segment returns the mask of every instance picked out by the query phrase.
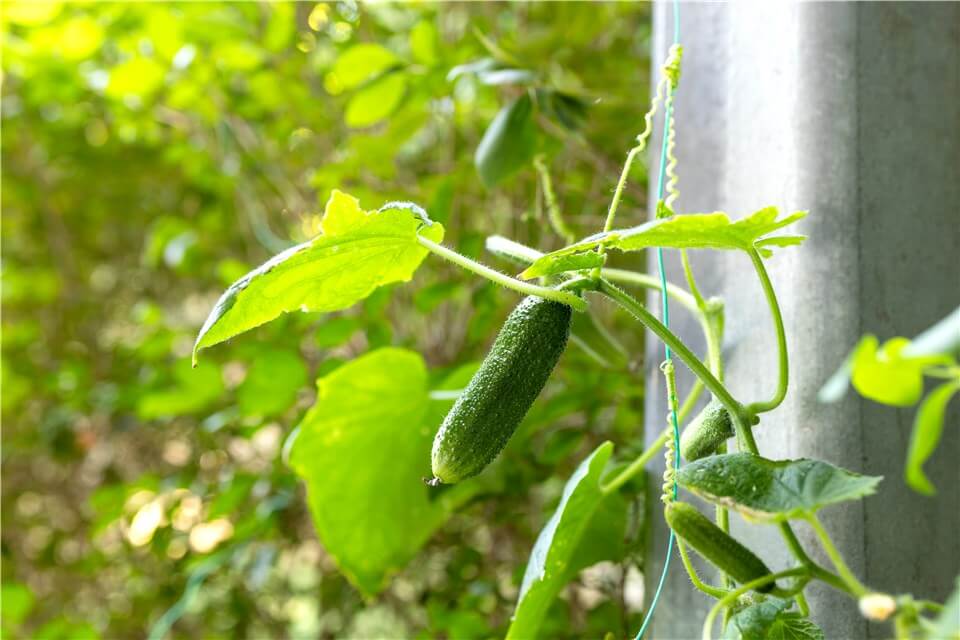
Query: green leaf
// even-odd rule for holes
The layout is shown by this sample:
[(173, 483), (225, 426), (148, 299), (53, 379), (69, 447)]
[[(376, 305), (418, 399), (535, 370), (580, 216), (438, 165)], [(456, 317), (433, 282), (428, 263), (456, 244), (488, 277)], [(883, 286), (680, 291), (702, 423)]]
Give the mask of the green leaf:
[(355, 88), (396, 65), (398, 61), (397, 57), (389, 50), (379, 44), (371, 43), (361, 43), (351, 47), (339, 55), (330, 73), (339, 89), (346, 90)]
[(788, 611), (793, 601), (772, 597), (751, 605), (734, 614), (730, 619), (723, 636), (724, 640), (824, 640), (824, 635), (821, 629), (808, 619), (795, 612)]
[(394, 208), (371, 212), (364, 212), (355, 198), (335, 190), (328, 201), (322, 223), (323, 234), (277, 255), (230, 286), (216, 304), (199, 333), (193, 351), (194, 363), (201, 349), (221, 342), (291, 311), (326, 312), (344, 309), (365, 298), (382, 285), (393, 282), (408, 281), (427, 253), (417, 242), (418, 233), (436, 242), (442, 241), (443, 225), (428, 222), (408, 209)]
[(929, 355), (913, 357), (905, 356), (904, 351), (910, 347), (910, 341), (902, 337), (891, 338), (881, 346), (875, 335), (865, 335), (855, 350), (851, 364), (851, 381), (854, 387), (861, 395), (880, 403), (901, 407), (911, 406), (920, 400), (923, 390), (923, 371), (927, 366), (943, 363), (949, 363), (949, 357), (941, 355)]
[(553, 515), (541, 531), (530, 556), (523, 579), (517, 605), (507, 638), (526, 639), (534, 637), (552, 600), (569, 578), (572, 559), (582, 535), (603, 497), (600, 480), (613, 449), (612, 443), (608, 442), (601, 445), (582, 462), (566, 483), (560, 503)]
[(731, 221), (727, 214), (721, 212), (677, 215), (652, 221), (636, 227), (597, 234), (582, 241), (546, 255), (534, 262), (520, 277), (530, 278), (552, 272), (550, 264), (562, 257), (595, 249), (601, 245), (625, 251), (636, 251), (651, 247), (658, 247), (682, 249), (701, 249), (746, 250), (757, 248), (763, 256), (772, 255), (769, 247), (796, 245), (803, 240), (804, 236), (765, 236), (805, 217), (807, 212), (798, 211), (778, 220), (779, 213), (776, 207), (767, 207), (737, 221)]
[(237, 390), (238, 405), (243, 415), (268, 416), (282, 413), (295, 401), (298, 391), (307, 381), (307, 370), (297, 353), (289, 350), (266, 349), (258, 352), (243, 381)]
[(586, 252), (557, 256), (555, 260), (545, 261), (538, 260), (524, 271), (520, 276), (525, 279), (554, 275), (571, 271), (577, 271), (602, 266), (605, 260), (603, 255), (591, 250)]
[(24, 584), (13, 582), (4, 582), (0, 588), (0, 603), (2, 603), (3, 614), (1, 620), (3, 630), (9, 633), (16, 631), (23, 622), (32, 609), (35, 601), (32, 591)]
[(368, 85), (358, 90), (351, 98), (347, 105), (344, 118), (347, 125), (353, 128), (361, 128), (371, 126), (384, 120), (394, 112), (402, 100), (407, 86), (407, 79), (403, 73), (397, 72), (387, 74)]
[(409, 36), (409, 42), (412, 55), (415, 60), (420, 63), (429, 67), (435, 65), (438, 60), (438, 46), (439, 39), (438, 34), (433, 22), (426, 20), (420, 20), (411, 30)]
[(474, 162), (484, 186), (491, 187), (511, 175), (530, 162), (536, 150), (537, 134), (533, 119), (533, 104), (528, 94), (524, 94), (500, 110), (485, 132), (483, 137), (475, 152)]
[(924, 399), (917, 412), (912, 433), (910, 446), (907, 456), (905, 475), (906, 483), (916, 491), (928, 495), (936, 494), (935, 488), (924, 473), (922, 466), (935, 450), (940, 440), (947, 405), (954, 394), (960, 391), (960, 382), (954, 381), (942, 384), (935, 389)]
[(955, 640), (960, 639), (960, 576), (956, 581), (956, 585), (952, 594), (945, 603), (942, 610), (935, 623), (935, 625), (928, 637), (930, 638)]
[(300, 423), (296, 437), (289, 445), (289, 464), (306, 483), (310, 510), (318, 534), (346, 577), (365, 594), (374, 595), (385, 586), (388, 576), (404, 567), (458, 504), (476, 491), (480, 484), (469, 481), (447, 490), (431, 489), (424, 484), (423, 476), (429, 473), (430, 449), (436, 425), (428, 421), (427, 371), (419, 354), (398, 348), (385, 348), (364, 355), (318, 380), (318, 399)]
[(223, 396), (224, 388), (220, 367), (212, 362), (205, 362), (194, 368), (185, 360), (179, 360), (173, 365), (174, 383), (164, 388), (144, 393), (138, 401), (137, 412), (140, 418), (147, 420), (165, 417), (173, 417), (204, 411)]
[(707, 457), (686, 465), (676, 475), (681, 486), (708, 501), (735, 509), (750, 521), (772, 522), (807, 516), (828, 505), (844, 501), (858, 499), (873, 493), (881, 477), (865, 476), (850, 472), (822, 461), (805, 459), (781, 461), (772, 461), (750, 453), (737, 453)]

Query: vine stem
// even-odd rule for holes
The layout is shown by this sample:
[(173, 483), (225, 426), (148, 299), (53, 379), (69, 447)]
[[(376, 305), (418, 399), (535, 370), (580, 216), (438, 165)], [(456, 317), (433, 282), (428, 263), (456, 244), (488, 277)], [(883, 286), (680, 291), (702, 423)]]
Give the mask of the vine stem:
[(723, 598), (728, 592), (728, 590), (704, 583), (700, 578), (690, 559), (684, 543), (678, 536), (677, 541), (677, 546), (680, 553), (682, 563), (691, 581), (696, 588), (702, 592), (714, 598)]
[(715, 618), (720, 611), (727, 608), (731, 605), (742, 595), (750, 591), (775, 581), (779, 579), (794, 576), (803, 576), (808, 574), (807, 569), (802, 567), (783, 571), (765, 576), (744, 584), (736, 590), (730, 592), (719, 600), (713, 607), (708, 614), (704, 622), (702, 633), (702, 640), (710, 640), (711, 636), (711, 632)]
[(546, 299), (566, 304), (579, 311), (585, 311), (587, 307), (586, 302), (578, 296), (569, 292), (554, 289), (519, 280), (469, 258), (440, 244), (418, 235), (417, 240), (419, 244), (435, 254), (463, 268), (509, 289), (528, 295), (533, 295)]
[[(600, 489), (605, 495), (617, 490), (625, 484), (638, 473), (645, 468), (646, 464), (658, 453), (672, 435), (673, 427), (669, 426), (663, 430), (656, 440), (645, 450), (626, 468)], [(690, 414), (703, 389), (703, 382), (697, 379), (680, 409), (678, 415), (678, 422), (683, 422)]]
[(818, 537), (823, 548), (833, 564), (837, 572), (854, 596), (859, 598), (869, 593), (869, 590), (858, 580), (845, 562), (833, 543), (829, 535), (815, 514), (812, 514), (806, 518)]
[(781, 312), (775, 292), (761, 257), (756, 249), (752, 248), (748, 252), (762, 286), (774, 323), (777, 337), (779, 369), (777, 390), (773, 398), (765, 402), (758, 402), (748, 405), (747, 410), (751, 415), (769, 411), (779, 406), (785, 398), (789, 382), (789, 365), (785, 331)]
[(680, 339), (643, 306), (640, 302), (608, 281), (601, 279), (597, 291), (607, 296), (636, 318), (672, 350), (731, 414), (739, 436), (752, 445), (751, 449), (756, 452), (756, 444), (745, 419), (745, 409), (732, 395), (727, 389)]

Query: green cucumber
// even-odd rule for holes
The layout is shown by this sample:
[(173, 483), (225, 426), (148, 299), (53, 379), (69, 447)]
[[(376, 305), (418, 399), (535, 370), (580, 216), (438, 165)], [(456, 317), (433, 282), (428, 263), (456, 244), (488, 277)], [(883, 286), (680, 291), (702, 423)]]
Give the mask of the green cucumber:
[[(765, 564), (751, 551), (715, 524), (691, 505), (683, 502), (672, 502), (665, 507), (665, 518), (671, 529), (685, 542), (702, 556), (741, 585), (766, 576), (771, 573)], [(755, 590), (762, 592), (770, 592), (776, 585), (773, 581)]]
[(454, 483), (479, 473), (500, 453), (540, 393), (565, 348), (570, 331), (572, 311), (568, 305), (530, 295), (522, 301), (507, 318), (485, 359), (444, 420), (434, 440), (432, 451), (433, 483)]
[(734, 435), (734, 431), (731, 416), (725, 407), (717, 400), (713, 399), (691, 422), (683, 432), (680, 442), (680, 451), (684, 459), (692, 461), (705, 457), (714, 453), (721, 444)]

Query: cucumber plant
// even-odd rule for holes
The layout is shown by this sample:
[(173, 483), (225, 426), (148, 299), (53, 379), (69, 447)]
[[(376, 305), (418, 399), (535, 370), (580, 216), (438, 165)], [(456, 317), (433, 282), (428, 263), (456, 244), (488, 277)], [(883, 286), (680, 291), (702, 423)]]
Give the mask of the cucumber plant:
[[(462, 391), (438, 391), (458, 398), (435, 434), (432, 455), (433, 484), (453, 484), (449, 487), (429, 487), (400, 475), (382, 476), (402, 488), (405, 504), (349, 505), (365, 523), (378, 527), (382, 510), (411, 509), (420, 514), (421, 530), (403, 533), (424, 541), (442, 523), (442, 516), (483, 491), (484, 468), (496, 458), (539, 395), (565, 347), (573, 315), (588, 313), (594, 296), (607, 297), (651, 331), (698, 379), (682, 404), (676, 399), (673, 360), (666, 360), (663, 369), (677, 421), (685, 424), (705, 389), (713, 398), (678, 442), (671, 426), (637, 457), (613, 461), (614, 445), (607, 441), (585, 458), (566, 484), (559, 506), (538, 537), (523, 578), (508, 638), (536, 637), (550, 604), (579, 563), (575, 552), (581, 538), (603, 534), (603, 516), (616, 501), (639, 490), (633, 482), (662, 450), (667, 459), (663, 497), (666, 523), (675, 531), (681, 558), (695, 588), (716, 601), (704, 622), (703, 638), (711, 638), (719, 615), (725, 637), (825, 637), (811, 620), (804, 592), (814, 582), (824, 583), (841, 595), (858, 600), (864, 617), (892, 621), (898, 638), (957, 638), (957, 596), (945, 605), (903, 594), (877, 593), (853, 574), (818, 518), (821, 507), (870, 496), (880, 480), (814, 460), (770, 460), (761, 456), (752, 432), (786, 397), (789, 367), (784, 327), (774, 287), (764, 264), (777, 250), (802, 244), (803, 235), (776, 233), (805, 217), (805, 211), (783, 216), (771, 206), (734, 221), (725, 213), (675, 213), (677, 195), (672, 120), (667, 116), (667, 197), (657, 204), (655, 219), (636, 226), (617, 228), (616, 216), (633, 162), (644, 152), (658, 107), (670, 114), (672, 93), (680, 79), (680, 48), (672, 48), (642, 131), (628, 154), (601, 231), (547, 254), (496, 235), (486, 241), (490, 252), (524, 268), (517, 278), (470, 258), (443, 244), (444, 228), (415, 203), (389, 203), (371, 212), (349, 195), (334, 190), (326, 206), (320, 236), (279, 254), (232, 285), (219, 299), (196, 339), (194, 354), (291, 311), (331, 312), (354, 305), (385, 284), (407, 281), (429, 254), (527, 297), (509, 317), (482, 365)], [(350, 394), (319, 381), (320, 399), (286, 444), (291, 465), (305, 476), (330, 456), (329, 446), (346, 438), (384, 437), (383, 453), (376, 466), (393, 473), (391, 447), (405, 447), (425, 435), (400, 430), (429, 416), (425, 368), (420, 357), (403, 350), (384, 348), (331, 374), (351, 381)], [(723, 327), (723, 303), (700, 294), (686, 250), (741, 251), (750, 259), (770, 309), (778, 339), (778, 386), (771, 399), (744, 403), (725, 385), (720, 349)], [(670, 298), (697, 316), (706, 337), (707, 352), (702, 359), (645, 307), (629, 289), (661, 289), (661, 281), (646, 274), (607, 267), (608, 251), (633, 252), (656, 247), (681, 250), (687, 288), (669, 282), (662, 286)], [(750, 521), (775, 525), (797, 564), (775, 572), (728, 532), (730, 510)], [(344, 499), (335, 493), (311, 493), (310, 500), (320, 534), (344, 571), (363, 591), (372, 592), (388, 575), (371, 567), (368, 554), (338, 555), (324, 501)], [(563, 223), (542, 157), (532, 158), (545, 182), (551, 223), (560, 238), (571, 238), (570, 228)], [(816, 561), (793, 532), (795, 520), (811, 526), (831, 567)], [(955, 362), (923, 361), (949, 380), (934, 400), (938, 407), (958, 388)], [(688, 555), (688, 546), (719, 570), (719, 585), (708, 584), (698, 576)], [(371, 433), (347, 433), (340, 412), (360, 415)], [(715, 508), (716, 524), (678, 495), (677, 488)], [(411, 558), (389, 548), (382, 561), (394, 571)], [(484, 154), (483, 173), (490, 182), (503, 173)], [(876, 350), (875, 342), (856, 350), (853, 377), (856, 386), (862, 350)], [(338, 478), (345, 491), (351, 482), (376, 483), (379, 477)], [(389, 384), (389, 394), (378, 393), (373, 381)], [(902, 345), (892, 345), (886, 351), (903, 353)], [(738, 452), (726, 452), (731, 438)]]

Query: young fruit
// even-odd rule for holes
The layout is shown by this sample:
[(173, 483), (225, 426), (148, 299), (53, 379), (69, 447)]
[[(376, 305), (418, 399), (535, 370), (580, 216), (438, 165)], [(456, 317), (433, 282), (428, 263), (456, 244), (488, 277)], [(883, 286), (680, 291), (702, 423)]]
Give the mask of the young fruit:
[(730, 414), (717, 399), (713, 399), (690, 423), (681, 436), (680, 449), (683, 458), (690, 462), (711, 454), (715, 452), (718, 446), (734, 435), (734, 431)]
[[(683, 502), (672, 502), (665, 507), (665, 516), (668, 524), (678, 537), (688, 544), (702, 556), (740, 584), (744, 584), (763, 577), (771, 573), (765, 564), (756, 555), (698, 511), (695, 507)], [(764, 593), (771, 590), (777, 585), (771, 582), (756, 590)]]
[(453, 483), (479, 473), (499, 454), (543, 388), (565, 347), (570, 331), (572, 309), (564, 304), (531, 296), (524, 299), (507, 318), (487, 356), (444, 420), (434, 440), (432, 451), (432, 470), (435, 477), (434, 482)]

